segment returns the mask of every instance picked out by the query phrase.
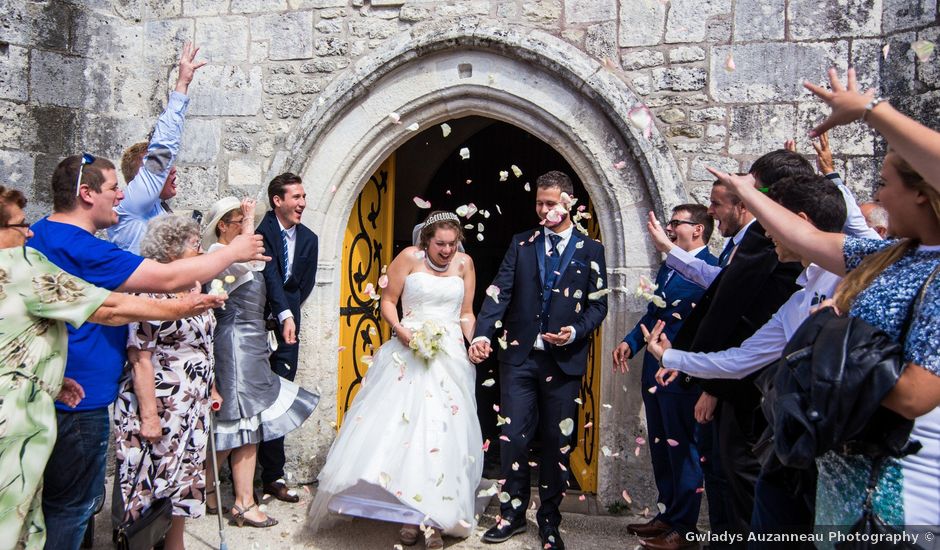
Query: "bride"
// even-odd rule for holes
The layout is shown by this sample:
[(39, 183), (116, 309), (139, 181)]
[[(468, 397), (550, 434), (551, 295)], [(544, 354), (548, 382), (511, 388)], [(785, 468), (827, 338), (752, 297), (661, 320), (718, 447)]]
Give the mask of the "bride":
[[(400, 535), (402, 545), (416, 544), (422, 526), (427, 549), (444, 548), (441, 533), (465, 538), (475, 529), (475, 493), (482, 476), (482, 438), (477, 418), (474, 392), (475, 372), (462, 341), (471, 339), (476, 319), (471, 311), (476, 277), (471, 257), (457, 250), (463, 235), (459, 219), (454, 213), (439, 211), (431, 214), (421, 228), (419, 243), (402, 251), (388, 267), (388, 281), (380, 302), (382, 318), (392, 326), (397, 336), (379, 348), (327, 457), (326, 464), (318, 476), (319, 488), (311, 506), (312, 526), (315, 531), (330, 512), (402, 523)], [(403, 315), (400, 321), (396, 305), (401, 297)], [(439, 334), (439, 345), (433, 346), (434, 334)]]

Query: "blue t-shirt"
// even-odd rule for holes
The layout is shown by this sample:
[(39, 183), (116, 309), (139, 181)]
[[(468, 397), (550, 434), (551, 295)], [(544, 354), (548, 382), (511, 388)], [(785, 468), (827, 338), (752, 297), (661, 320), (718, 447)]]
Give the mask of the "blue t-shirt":
[[(111, 290), (120, 287), (140, 265), (144, 258), (125, 251), (110, 242), (98, 238), (82, 228), (69, 224), (55, 222), (44, 218), (31, 226), (34, 236), (27, 242), (28, 246), (40, 252), (61, 269), (94, 285)], [(117, 397), (118, 382), (126, 360), (127, 326), (112, 327), (88, 322), (78, 329), (68, 325), (69, 341), (65, 376), (76, 380), (84, 389), (85, 397), (74, 410), (58, 402), (57, 407), (65, 411), (93, 410), (108, 407)]]

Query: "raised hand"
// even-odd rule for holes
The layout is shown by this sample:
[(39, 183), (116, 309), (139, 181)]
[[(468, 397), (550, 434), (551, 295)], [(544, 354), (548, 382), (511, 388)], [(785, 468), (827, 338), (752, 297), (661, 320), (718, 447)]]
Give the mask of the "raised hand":
[(254, 231), (254, 215), (256, 208), (256, 200), (249, 198), (244, 198), (241, 202), (240, 208), (244, 218), (242, 225), (242, 234), (252, 234)]
[(189, 86), (193, 79), (196, 70), (207, 64), (207, 61), (196, 61), (195, 58), (200, 48), (195, 47), (191, 42), (187, 41), (184, 45), (179, 62), (179, 70), (175, 90), (182, 94), (187, 94)]
[(238, 262), (259, 261), (271, 261), (270, 257), (264, 255), (263, 239), (261, 235), (253, 234), (242, 234), (235, 237), (232, 241), (226, 248), (232, 250), (236, 255), (234, 261)]
[(834, 164), (831, 150), (829, 145), (828, 132), (824, 132), (819, 135), (818, 145), (816, 141), (812, 141), (811, 143), (817, 154), (817, 167), (820, 172), (825, 175), (835, 172)]
[(872, 88), (861, 94), (857, 88), (855, 68), (848, 69), (846, 87), (842, 85), (836, 69), (832, 68), (828, 72), (831, 87), (831, 91), (825, 89), (810, 82), (804, 82), (804, 86), (815, 95), (824, 101), (832, 109), (829, 117), (822, 123), (809, 132), (810, 137), (816, 137), (836, 126), (848, 124), (863, 117), (866, 107), (874, 97), (875, 93)]
[(59, 392), (55, 400), (63, 403), (68, 407), (73, 408), (77, 406), (85, 396), (84, 390), (78, 382), (71, 378), (65, 377)]
[(629, 345), (625, 342), (621, 342), (612, 352), (613, 360), (613, 372), (616, 372), (619, 367), (621, 373), (625, 373), (629, 371), (629, 367), (627, 361), (632, 355), (633, 353)]
[(744, 190), (748, 188), (754, 188), (756, 184), (756, 180), (752, 174), (739, 175), (722, 172), (712, 167), (706, 167), (707, 170), (738, 196), (742, 196)]
[(797, 152), (796, 149), (796, 141), (792, 139), (789, 139), (784, 141), (784, 149), (791, 152)]
[(668, 253), (675, 245), (669, 238), (657, 219), (654, 212), (651, 210), (648, 214), (647, 229), (655, 248), (662, 253)]

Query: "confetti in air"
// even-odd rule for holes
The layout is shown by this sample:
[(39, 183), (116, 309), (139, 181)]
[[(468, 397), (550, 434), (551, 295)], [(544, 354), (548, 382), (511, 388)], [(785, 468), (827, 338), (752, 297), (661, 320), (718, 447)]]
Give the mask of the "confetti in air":
[(503, 182), (508, 180), (508, 171), (499, 171), (499, 182)]
[(444, 123), (440, 125), (444, 139), (445, 138), (449, 136), (451, 132), (451, 128), (449, 124), (445, 123)]
[(495, 285), (490, 285), (485, 292), (486, 295), (493, 299), (494, 302), (498, 304), (499, 302), (499, 297), (500, 289)]
[(406, 127), (406, 130), (413, 132), (418, 130), (419, 129), (419, 125), (418, 123), (414, 123)]
[(414, 196), (413, 200), (417, 207), (421, 209), (428, 209), (432, 206), (430, 202), (417, 196)]
[(391, 112), (388, 114), (388, 118), (395, 124), (401, 124), (400, 115), (396, 112)]
[(515, 177), (517, 178), (521, 177), (522, 173), (521, 169), (516, 165), (511, 165), (511, 169)]
[(628, 111), (628, 118), (631, 124), (637, 129), (642, 131), (645, 138), (649, 139), (652, 131), (652, 116), (648, 107), (644, 105), (640, 104)]
[[(462, 159), (466, 160), (470, 158), (470, 152), (468, 148), (464, 147), (459, 150), (459, 154)], [(468, 182), (469, 184), (469, 179)]]
[(912, 43), (911, 47), (917, 57), (918, 60), (923, 63), (928, 61), (933, 55), (935, 48), (935, 44), (928, 40), (919, 40)]
[(736, 65), (732, 53), (729, 52), (724, 65), (725, 70), (730, 73), (735, 71)]
[(559, 427), (561, 432), (564, 436), (569, 436), (573, 432), (574, 426), (574, 421), (570, 418), (565, 418), (559, 423)]

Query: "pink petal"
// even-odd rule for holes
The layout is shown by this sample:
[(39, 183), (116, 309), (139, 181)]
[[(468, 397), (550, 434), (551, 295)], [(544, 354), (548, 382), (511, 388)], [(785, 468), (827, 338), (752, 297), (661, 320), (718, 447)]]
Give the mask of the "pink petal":
[(677, 441), (673, 439), (667, 439), (667, 444), (672, 447), (675, 447), (679, 445), (678, 441)]
[(419, 197), (415, 196), (413, 199), (413, 201), (419, 209), (428, 209), (432, 206), (430, 202)]

